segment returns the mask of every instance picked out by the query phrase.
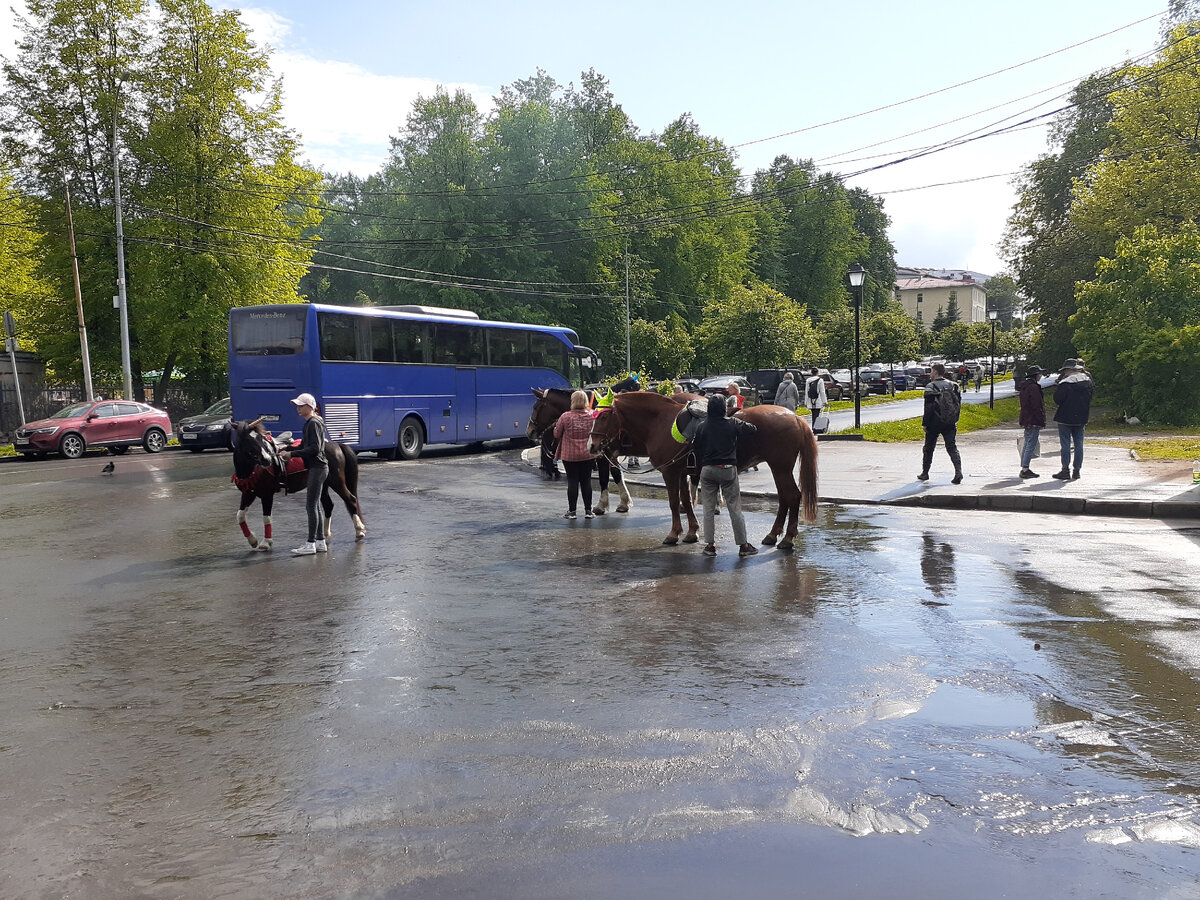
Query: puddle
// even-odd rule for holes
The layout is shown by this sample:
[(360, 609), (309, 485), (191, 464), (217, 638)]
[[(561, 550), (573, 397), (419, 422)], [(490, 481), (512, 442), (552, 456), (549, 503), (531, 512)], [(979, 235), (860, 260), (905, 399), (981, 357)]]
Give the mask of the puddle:
[(1037, 724), (1034, 704), (1027, 698), (1011, 694), (989, 694), (971, 688), (949, 684), (941, 684), (911, 719), (924, 720), (952, 726), (972, 726), (988, 728), (1020, 728), (1033, 726)]

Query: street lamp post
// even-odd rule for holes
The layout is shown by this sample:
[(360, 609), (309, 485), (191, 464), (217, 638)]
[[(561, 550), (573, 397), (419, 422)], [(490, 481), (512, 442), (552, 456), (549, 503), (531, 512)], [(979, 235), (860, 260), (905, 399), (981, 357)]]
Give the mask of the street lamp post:
[(852, 381), (854, 392), (855, 429), (859, 429), (861, 425), (861, 402), (859, 381), (860, 375), (860, 322), (863, 288), (866, 271), (860, 264), (855, 263), (849, 267), (848, 276), (851, 286), (855, 288), (854, 305), (854, 369)]
[(998, 312), (995, 308), (988, 311), (991, 329), (991, 364), (989, 394), (989, 408), (994, 408), (995, 357), (995, 337)]

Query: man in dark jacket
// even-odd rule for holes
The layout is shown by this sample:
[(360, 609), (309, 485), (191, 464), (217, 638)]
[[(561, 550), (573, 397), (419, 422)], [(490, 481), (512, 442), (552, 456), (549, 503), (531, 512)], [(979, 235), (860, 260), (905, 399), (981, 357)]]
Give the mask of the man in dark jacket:
[[(1085, 428), (1090, 416), (1090, 405), (1095, 385), (1079, 359), (1068, 359), (1061, 370), (1054, 396), (1057, 408), (1053, 419), (1058, 423), (1060, 443), (1061, 470), (1053, 474), (1054, 478), (1061, 480), (1075, 480), (1080, 478), (1083, 455), (1083, 444)], [(1074, 446), (1073, 468), (1068, 469), (1072, 461), (1072, 442)]]
[(747, 540), (744, 518), (740, 505), (740, 494), (737, 463), (737, 442), (740, 435), (756, 434), (756, 427), (742, 420), (726, 417), (726, 405), (724, 396), (717, 395), (709, 398), (707, 418), (698, 427), (692, 447), (700, 467), (700, 481), (704, 508), (703, 517), (704, 556), (716, 556), (714, 538), (718, 491), (724, 497), (740, 556), (748, 556), (759, 552)]
[[(955, 470), (952, 484), (960, 484), (963, 478), (960, 455), (956, 445), (957, 424), (961, 400), (958, 384), (946, 378), (946, 372), (943, 363), (934, 363), (931, 368), (931, 380), (924, 388), (924, 412), (922, 422), (925, 432), (922, 469), (917, 478), (922, 481), (928, 480), (930, 467), (938, 438), (942, 438)], [(939, 399), (941, 392), (950, 392), (945, 402)]]
[(1030, 464), (1039, 439), (1040, 431), (1046, 424), (1043, 391), (1038, 380), (1043, 373), (1039, 366), (1031, 366), (1026, 372), (1026, 377), (1021, 386), (1019, 395), (1020, 405), (1019, 423), (1024, 430), (1024, 440), (1021, 456), (1021, 469), (1019, 475), (1023, 479), (1041, 477), (1030, 469)]

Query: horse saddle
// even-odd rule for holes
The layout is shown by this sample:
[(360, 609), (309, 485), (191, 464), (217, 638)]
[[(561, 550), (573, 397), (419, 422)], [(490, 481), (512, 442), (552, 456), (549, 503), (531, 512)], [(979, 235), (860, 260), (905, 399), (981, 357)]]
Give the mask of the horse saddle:
[(690, 442), (694, 437), (700, 423), (708, 417), (707, 399), (696, 399), (688, 402), (674, 420), (671, 430), (672, 438), (678, 443), (682, 444)]

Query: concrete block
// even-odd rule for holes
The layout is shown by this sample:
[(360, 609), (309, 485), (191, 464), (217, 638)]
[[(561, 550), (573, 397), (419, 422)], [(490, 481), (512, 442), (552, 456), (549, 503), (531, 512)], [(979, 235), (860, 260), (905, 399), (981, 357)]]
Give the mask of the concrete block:
[(996, 510), (1030, 512), (1033, 508), (1033, 498), (1032, 494), (1015, 492), (1008, 494), (987, 494), (979, 496), (979, 508)]
[(1043, 495), (1035, 495), (1031, 497), (1033, 502), (1031, 511), (1038, 512), (1073, 514), (1084, 514), (1086, 502), (1084, 497), (1066, 497)]
[(1200, 502), (1192, 501), (1155, 501), (1152, 505), (1152, 515), (1160, 518), (1179, 518), (1200, 519)]
[(1089, 499), (1085, 500), (1085, 512), (1090, 515), (1095, 515), (1113, 517), (1150, 517), (1153, 512), (1153, 505), (1150, 501), (1136, 500)]

